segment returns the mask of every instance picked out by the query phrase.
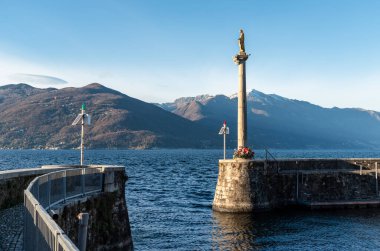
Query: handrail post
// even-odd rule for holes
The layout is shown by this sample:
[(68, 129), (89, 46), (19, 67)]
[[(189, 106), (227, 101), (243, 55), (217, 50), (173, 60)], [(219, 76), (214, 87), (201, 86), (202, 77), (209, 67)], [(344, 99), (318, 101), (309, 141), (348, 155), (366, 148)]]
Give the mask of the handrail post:
[(87, 230), (88, 226), (89, 214), (87, 213), (81, 213), (77, 216), (79, 220), (78, 239), (78, 247), (80, 251), (84, 251), (86, 250), (87, 236)]
[(51, 183), (50, 174), (46, 177), (48, 177), (48, 207), (50, 210), (51, 198)]
[(297, 172), (296, 177), (297, 181), (296, 184), (296, 199), (298, 203), (299, 197), (299, 171), (297, 167)]
[(100, 187), (102, 192), (104, 192), (104, 179), (105, 173), (104, 172), (100, 174), (101, 179), (100, 177), (101, 180), (100, 181)]
[(64, 203), (66, 202), (67, 190), (67, 172), (65, 169), (63, 179), (63, 195)]
[(85, 168), (82, 168), (81, 179), (81, 183), (82, 195), (84, 198), (85, 194)]
[(379, 195), (378, 186), (378, 164), (379, 163), (375, 162), (375, 174), (376, 188), (376, 197), (380, 196)]
[(40, 193), (39, 184), (39, 179), (36, 184), (37, 192), (37, 198), (36, 198), (38, 202), (40, 200), (40, 196), (39, 191)]

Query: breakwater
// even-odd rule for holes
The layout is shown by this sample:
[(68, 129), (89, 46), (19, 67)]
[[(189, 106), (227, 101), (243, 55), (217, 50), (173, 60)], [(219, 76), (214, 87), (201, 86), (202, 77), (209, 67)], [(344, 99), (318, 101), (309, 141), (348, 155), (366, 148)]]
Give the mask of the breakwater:
[(223, 212), (249, 212), (282, 208), (290, 206), (300, 206), (313, 208), (352, 207), (369, 207), (380, 206), (378, 175), (378, 166), (380, 159), (286, 159), (269, 161), (269, 160), (238, 160), (220, 160), (218, 179), (213, 202), (213, 210)]
[(78, 221), (77, 217), (79, 212), (85, 212), (89, 213), (89, 217), (87, 245), (87, 250), (133, 250), (132, 238), (128, 213), (125, 197), (125, 183), (128, 178), (125, 174), (125, 167), (108, 167), (103, 170), (104, 176), (102, 193), (91, 196), (91, 195), (76, 201), (68, 201), (63, 205), (55, 207), (58, 214), (56, 222), (74, 243), (78, 243)]
[[(23, 238), (18, 229), (18, 225), (15, 233), (5, 238), (13, 241), (9, 248), (17, 250), (78, 250), (78, 231), (80, 222), (77, 214), (88, 213), (89, 217), (87, 240), (87, 250), (132, 250), (133, 247), (128, 212), (125, 197), (125, 184), (128, 178), (125, 172), (125, 166), (90, 165), (90, 166), (45, 166), (41, 168), (19, 169), (4, 171), (0, 172), (0, 186), (2, 195), (0, 201), (0, 208), (3, 209), (18, 205), (24, 201), (25, 211)], [(12, 243), (18, 239), (17, 243)]]
[(35, 177), (46, 174), (51, 172), (56, 171), (67, 169), (67, 167), (61, 166), (43, 166), (40, 168), (14, 169), (15, 170), (0, 171), (0, 209), (5, 209), (14, 206), (23, 202), (24, 198), (24, 190)]
[[(25, 219), (24, 226), (24, 247), (25, 251), (44, 250), (52, 250), (75, 251), (86, 246), (86, 240), (88, 240), (87, 250), (132, 250), (133, 248), (127, 208), (124, 193), (127, 178), (124, 166), (112, 166), (92, 165), (74, 168), (67, 166), (65, 170), (53, 172), (37, 177), (30, 183), (24, 193)], [(89, 216), (89, 223), (82, 221), (80, 216), (83, 212)], [(83, 232), (78, 229), (88, 229)]]

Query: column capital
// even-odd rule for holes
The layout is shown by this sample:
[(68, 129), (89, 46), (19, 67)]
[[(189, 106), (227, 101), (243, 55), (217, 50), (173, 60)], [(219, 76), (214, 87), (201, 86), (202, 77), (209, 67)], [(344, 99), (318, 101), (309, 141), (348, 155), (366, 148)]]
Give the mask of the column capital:
[(237, 54), (233, 57), (233, 61), (238, 65), (246, 61), (250, 55), (251, 54), (247, 54), (244, 52), (239, 52), (241, 53)]

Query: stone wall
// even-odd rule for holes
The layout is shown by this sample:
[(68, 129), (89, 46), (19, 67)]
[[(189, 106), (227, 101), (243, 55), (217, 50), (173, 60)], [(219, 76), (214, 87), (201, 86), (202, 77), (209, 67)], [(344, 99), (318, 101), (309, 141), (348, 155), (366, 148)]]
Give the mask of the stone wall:
[[(104, 175), (103, 193), (98, 194), (68, 203), (62, 208), (56, 211), (61, 213), (56, 221), (74, 243), (77, 243), (78, 229), (78, 222), (77, 215), (81, 212), (88, 212), (90, 216), (88, 231), (88, 235), (87, 250), (132, 250), (133, 248), (128, 212), (125, 197), (125, 183), (127, 179), (124, 167), (102, 166), (83, 166), (88, 167), (102, 168)], [(52, 172), (57, 171), (74, 168), (80, 166), (44, 166), (40, 168), (19, 169), (0, 171), (0, 209), (8, 208), (23, 202), (24, 198), (24, 191), (35, 177)]]
[(8, 208), (22, 203), (24, 198), (23, 193), (24, 190), (29, 184), (36, 176), (23, 176), (25, 177), (20, 177), (4, 180), (0, 180), (0, 210)]
[(224, 212), (247, 212), (263, 210), (279, 207), (290, 204), (295, 203), (296, 187), (296, 180), (294, 175), (280, 175), (271, 167), (266, 167), (263, 162), (259, 162), (242, 160), (219, 161), (219, 172), (217, 185), (213, 205), (213, 210)]
[(89, 220), (87, 246), (87, 250), (133, 250), (133, 246), (130, 227), (127, 207), (125, 197), (125, 184), (127, 177), (123, 171), (119, 171), (109, 174), (108, 179), (106, 174), (105, 180), (109, 183), (104, 185), (108, 188), (108, 192), (104, 192), (95, 196), (89, 197), (84, 200), (66, 205), (60, 210), (59, 216), (56, 222), (76, 245), (78, 241), (78, 226), (79, 222), (77, 216), (80, 212), (85, 212), (89, 213)]
[(380, 163), (380, 159), (294, 159), (290, 160), (267, 161), (259, 160), (250, 161), (244, 160), (220, 160), (218, 180), (213, 203), (213, 210), (224, 212), (247, 212), (272, 209), (295, 205), (310, 205), (322, 202), (326, 205), (343, 204), (351, 204), (359, 200), (362, 204), (375, 202), (380, 205), (378, 194), (378, 181), (376, 177), (376, 163)]
[(65, 169), (61, 167), (50, 167), (48, 168), (40, 168), (18, 169), (4, 171), (0, 171), (0, 209), (8, 208), (22, 203), (24, 199), (24, 191), (32, 180), (36, 177), (50, 172)]
[(380, 169), (380, 159), (368, 158), (364, 159), (352, 158), (347, 159), (280, 159), (275, 161), (253, 160), (256, 166), (260, 166), (265, 165), (272, 170), (277, 170), (277, 167), (280, 171), (293, 170), (330, 170), (359, 170), (361, 165), (363, 170), (370, 170), (375, 169), (375, 163), (378, 163)]
[(378, 182), (372, 172), (361, 175), (357, 172), (336, 172), (332, 173), (325, 173), (321, 174), (311, 173), (299, 173), (299, 185), (298, 200), (305, 203), (322, 202), (337, 202), (365, 200), (375, 200), (379, 199), (376, 184)]

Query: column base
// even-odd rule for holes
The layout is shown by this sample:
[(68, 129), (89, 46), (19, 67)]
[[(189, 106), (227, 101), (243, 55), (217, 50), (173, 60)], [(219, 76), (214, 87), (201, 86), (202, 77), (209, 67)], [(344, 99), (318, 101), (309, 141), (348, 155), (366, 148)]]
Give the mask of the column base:
[(218, 180), (216, 188), (212, 207), (214, 211), (222, 212), (237, 213), (251, 212), (255, 210), (254, 200), (254, 196), (251, 185), (252, 174), (254, 170), (254, 160), (234, 159), (232, 160), (219, 160), (219, 169)]

